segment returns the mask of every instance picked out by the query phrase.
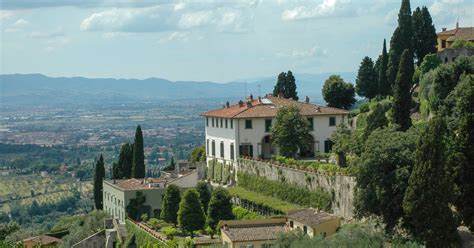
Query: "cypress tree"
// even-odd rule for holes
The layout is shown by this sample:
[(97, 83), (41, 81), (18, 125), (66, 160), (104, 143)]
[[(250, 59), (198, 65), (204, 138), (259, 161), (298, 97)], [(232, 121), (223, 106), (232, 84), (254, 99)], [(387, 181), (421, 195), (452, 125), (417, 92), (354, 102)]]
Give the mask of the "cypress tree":
[(399, 68), (398, 68), (400, 61), (401, 56), (405, 49), (409, 50), (412, 55), (413, 51), (413, 28), (411, 15), (410, 0), (402, 0), (401, 7), (398, 16), (398, 25), (393, 34), (391, 38), (390, 44), (390, 48), (388, 64), (388, 71), (387, 75), (388, 81), (393, 88)]
[(288, 99), (298, 100), (299, 99), (297, 95), (296, 86), (296, 82), (294, 77), (291, 71), (288, 71), (286, 75), (285, 86), (285, 92), (284, 97)]
[(356, 81), (356, 91), (359, 96), (363, 96), (369, 99), (374, 98), (377, 94), (377, 76), (372, 59), (366, 55), (363, 59), (360, 65)]
[(400, 130), (405, 131), (411, 126), (410, 110), (412, 101), (410, 91), (412, 84), (412, 78), (414, 69), (413, 66), (413, 61), (411, 53), (407, 48), (403, 53), (401, 59), (394, 87), (394, 95), (393, 112), (394, 122), (400, 125)]
[(127, 143), (126, 143), (121, 146), (120, 152), (119, 159), (118, 163), (114, 163), (113, 176), (114, 179), (131, 178), (133, 163), (133, 144)]
[(204, 212), (206, 213), (211, 196), (207, 183), (203, 181), (199, 181), (197, 184), (196, 189), (199, 194), (199, 197), (203, 207)]
[(95, 207), (100, 210), (103, 209), (103, 187), (102, 182), (105, 177), (105, 170), (103, 158), (102, 154), (101, 154), (95, 165), (94, 182), (93, 186), (94, 198)]
[(436, 53), (437, 51), (436, 44), (437, 46), (437, 36), (436, 32), (431, 16), (427, 7), (424, 6), (420, 9), (418, 6), (413, 13), (412, 19), (413, 23), (413, 45), (415, 57), (417, 61), (417, 65), (420, 66), (423, 60), (426, 55), (432, 53)]
[(201, 203), (199, 200), (199, 195), (195, 189), (188, 189), (184, 194), (179, 205), (178, 218), (178, 224), (181, 228), (184, 231), (191, 234), (193, 238), (193, 232), (199, 230), (203, 230), (205, 223), (205, 217)]
[(380, 66), (378, 72), (378, 93), (381, 97), (386, 96), (390, 95), (391, 91), (391, 86), (387, 78), (388, 55), (387, 52), (386, 45), (386, 41), (384, 38), (382, 54), (380, 61)]
[(457, 232), (457, 225), (449, 205), (450, 197), (452, 193), (452, 182), (450, 182), (445, 166), (446, 162), (446, 148), (445, 137), (446, 127), (443, 119), (439, 117), (435, 117), (422, 132), (418, 142), (415, 158), (415, 164), (409, 180), (403, 203), (403, 207), (405, 214), (404, 224), (411, 234), (418, 239), (426, 242), (427, 247), (450, 247), (456, 242)]
[(143, 136), (142, 131), (140, 125), (138, 125), (136, 130), (134, 146), (133, 147), (133, 158), (132, 177), (135, 178), (144, 178), (145, 176), (144, 152), (143, 140)]
[(179, 189), (176, 185), (172, 184), (166, 188), (165, 196), (164, 194), (162, 205), (160, 216), (160, 218), (169, 223), (172, 223), (177, 224), (177, 213), (179, 209), (179, 205), (181, 198)]
[(231, 201), (231, 197), (228, 191), (221, 187), (217, 187), (213, 192), (209, 204), (207, 218), (207, 225), (214, 230), (217, 228), (219, 221), (224, 220), (229, 220), (233, 219), (232, 205)]
[(274, 87), (273, 94), (275, 96), (279, 96), (280, 94), (284, 94), (285, 90), (286, 78), (286, 73), (282, 72), (278, 75), (277, 83)]

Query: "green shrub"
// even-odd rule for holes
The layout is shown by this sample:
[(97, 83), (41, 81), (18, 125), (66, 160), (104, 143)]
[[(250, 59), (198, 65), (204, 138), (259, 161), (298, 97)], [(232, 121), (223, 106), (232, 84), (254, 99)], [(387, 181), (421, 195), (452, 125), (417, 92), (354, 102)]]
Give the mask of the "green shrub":
[(263, 218), (262, 216), (257, 213), (250, 211), (247, 210), (241, 207), (236, 206), (238, 207), (233, 207), (232, 211), (235, 218), (235, 219), (239, 220), (246, 219), (259, 219)]

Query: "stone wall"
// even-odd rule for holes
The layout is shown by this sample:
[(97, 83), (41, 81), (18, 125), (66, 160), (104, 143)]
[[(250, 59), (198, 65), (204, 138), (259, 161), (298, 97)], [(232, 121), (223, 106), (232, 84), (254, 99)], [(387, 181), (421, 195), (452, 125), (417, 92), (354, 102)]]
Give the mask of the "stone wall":
[(347, 219), (353, 218), (353, 213), (354, 191), (356, 182), (355, 177), (342, 175), (329, 175), (318, 173), (298, 170), (266, 162), (244, 159), (239, 159), (238, 166), (238, 171), (252, 174), (264, 177), (270, 180), (283, 181), (288, 183), (306, 187), (309, 189), (321, 189), (331, 194), (332, 198), (332, 212)]

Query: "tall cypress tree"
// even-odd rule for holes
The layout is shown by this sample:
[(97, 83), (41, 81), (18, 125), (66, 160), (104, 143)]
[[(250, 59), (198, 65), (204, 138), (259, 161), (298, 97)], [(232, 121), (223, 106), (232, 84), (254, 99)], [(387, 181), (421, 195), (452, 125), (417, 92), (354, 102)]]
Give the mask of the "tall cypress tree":
[(435, 117), (423, 131), (419, 139), (417, 148), (414, 168), (408, 181), (408, 186), (404, 196), (403, 207), (405, 214), (404, 224), (411, 234), (412, 234), (418, 239), (426, 242), (427, 247), (451, 247), (456, 242), (457, 232), (457, 224), (453, 217), (449, 204), (452, 193), (451, 183), (445, 166), (446, 162), (446, 144), (445, 139), (446, 127), (443, 119), (439, 117)]
[(374, 98), (377, 94), (377, 76), (372, 59), (366, 55), (362, 61), (359, 68), (358, 73), (356, 80), (356, 91), (358, 95), (366, 97), (370, 99)]
[(102, 154), (101, 154), (95, 165), (94, 182), (93, 186), (94, 200), (95, 205), (96, 209), (103, 209), (103, 187), (102, 182), (105, 177), (105, 170), (103, 158)]
[(426, 55), (432, 53), (436, 53), (437, 51), (436, 44), (437, 46), (437, 36), (436, 32), (431, 16), (427, 7), (424, 6), (420, 9), (418, 6), (413, 13), (412, 19), (413, 23), (413, 45), (415, 57), (417, 61), (417, 65), (420, 66), (423, 60)]
[(180, 192), (179, 188), (175, 185), (171, 183), (166, 189), (162, 204), (162, 209), (160, 214), (160, 218), (167, 222), (177, 224), (177, 213), (179, 208), (179, 204), (181, 199)]
[(286, 78), (286, 73), (282, 72), (278, 75), (278, 77), (277, 82), (274, 87), (273, 94), (274, 96), (278, 96), (281, 94), (285, 95), (284, 94), (285, 90)]
[(143, 140), (143, 136), (142, 131), (140, 125), (138, 125), (136, 130), (134, 146), (133, 147), (133, 158), (132, 177), (135, 178), (144, 178), (145, 176), (144, 152)]
[(201, 202), (200, 203), (198, 192), (194, 189), (188, 189), (184, 194), (179, 205), (178, 218), (178, 224), (186, 233), (190, 233), (193, 238), (193, 232), (199, 230), (203, 230), (206, 221)]
[(410, 110), (412, 101), (410, 91), (412, 84), (412, 78), (414, 70), (412, 56), (410, 51), (407, 48), (403, 53), (401, 59), (394, 87), (394, 95), (393, 112), (394, 122), (400, 125), (400, 130), (405, 131), (411, 126)]
[(118, 163), (114, 164), (113, 175), (113, 179), (131, 178), (133, 163), (133, 144), (127, 143), (126, 143), (121, 146), (120, 152), (119, 159)]
[(290, 99), (297, 100), (299, 99), (297, 95), (296, 87), (296, 83), (295, 78), (292, 73), (291, 71), (288, 71), (286, 75), (285, 86), (285, 95), (284, 93), (285, 98)]
[(229, 220), (233, 219), (232, 205), (231, 200), (231, 196), (227, 190), (221, 187), (217, 187), (213, 192), (209, 204), (207, 218), (207, 225), (215, 230), (218, 224), (222, 220)]
[(390, 48), (388, 64), (388, 70), (387, 77), (392, 89), (395, 82), (399, 64), (401, 56), (404, 50), (407, 49), (413, 54), (413, 27), (412, 23), (410, 1), (408, 0), (402, 0), (401, 7), (398, 16), (398, 25), (393, 34), (391, 38), (390, 44)]
[(391, 91), (392, 91), (390, 82), (388, 81), (387, 76), (388, 56), (386, 46), (386, 41), (384, 38), (382, 53), (380, 61), (380, 66), (378, 72), (378, 94), (381, 96), (385, 96), (390, 95)]

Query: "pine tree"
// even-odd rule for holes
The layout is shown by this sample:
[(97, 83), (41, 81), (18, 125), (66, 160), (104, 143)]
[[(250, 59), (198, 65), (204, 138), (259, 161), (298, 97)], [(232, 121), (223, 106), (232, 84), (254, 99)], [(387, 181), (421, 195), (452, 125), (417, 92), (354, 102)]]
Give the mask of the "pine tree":
[(374, 98), (377, 94), (377, 76), (376, 72), (374, 68), (374, 64), (371, 58), (366, 56), (363, 59), (360, 65), (356, 81), (356, 91), (359, 96), (363, 96), (369, 99)]
[(443, 119), (439, 117), (435, 117), (422, 132), (419, 139), (416, 153), (415, 164), (409, 180), (403, 203), (403, 209), (405, 213), (404, 224), (411, 234), (418, 239), (426, 242), (427, 247), (450, 247), (456, 242), (457, 232), (457, 225), (449, 205), (450, 197), (452, 189), (450, 180), (446, 170), (446, 146), (445, 137), (446, 127)]
[(407, 48), (403, 53), (401, 59), (394, 87), (394, 93), (393, 112), (394, 122), (400, 125), (400, 130), (405, 131), (411, 126), (410, 110), (412, 101), (410, 91), (412, 84), (412, 78), (414, 69), (413, 66), (413, 60), (410, 52)]
[(178, 218), (178, 224), (183, 231), (192, 235), (193, 237), (193, 232), (199, 230), (203, 230), (205, 223), (205, 217), (201, 203), (199, 199), (199, 195), (195, 189), (188, 189), (184, 194), (181, 200), (179, 205)]
[(387, 52), (386, 45), (386, 41), (384, 38), (382, 54), (380, 61), (380, 67), (378, 72), (378, 93), (381, 97), (386, 96), (390, 95), (392, 90), (391, 85), (387, 78), (388, 55)]
[(278, 75), (277, 83), (274, 87), (273, 94), (275, 96), (279, 96), (280, 94), (284, 95), (286, 82), (286, 73), (282, 72)]
[(224, 220), (229, 220), (233, 219), (232, 205), (231, 201), (231, 197), (228, 191), (221, 187), (217, 187), (212, 193), (211, 199), (210, 199), (207, 217), (207, 225), (214, 230), (217, 228), (219, 221)]
[(437, 36), (436, 32), (431, 16), (427, 7), (425, 5), (420, 9), (418, 6), (413, 13), (412, 19), (413, 23), (413, 45), (415, 57), (417, 60), (417, 65), (420, 66), (425, 56), (431, 53), (436, 53), (437, 51), (436, 44), (437, 46)]
[(388, 81), (393, 88), (399, 68), (398, 69), (401, 57), (401, 56), (405, 49), (408, 49), (412, 56), (413, 52), (413, 28), (411, 15), (410, 0), (402, 0), (401, 7), (398, 16), (398, 25), (393, 34), (391, 38), (390, 44), (390, 48), (388, 64), (388, 71), (387, 75)]
[(160, 216), (160, 218), (169, 223), (172, 223), (177, 224), (177, 213), (179, 209), (179, 204), (181, 200), (180, 192), (179, 188), (176, 185), (172, 184), (166, 188), (165, 196), (164, 194), (162, 205)]
[(204, 212), (207, 213), (208, 206), (211, 196), (207, 183), (203, 181), (199, 181), (197, 184), (196, 189), (199, 194), (199, 197), (203, 207)]
[(299, 98), (298, 99), (296, 88), (297, 88), (295, 79), (291, 71), (288, 71), (286, 75), (285, 86), (285, 92), (284, 97), (288, 99), (298, 100)]
[(93, 190), (94, 188), (94, 200), (96, 209), (100, 209), (99, 210), (103, 209), (103, 187), (102, 182), (105, 177), (105, 170), (103, 158), (102, 154), (101, 154), (95, 166), (94, 181)]
[(144, 178), (145, 176), (144, 152), (143, 140), (143, 136), (142, 131), (140, 125), (138, 125), (136, 130), (134, 146), (133, 147), (133, 158), (132, 177), (135, 178)]

